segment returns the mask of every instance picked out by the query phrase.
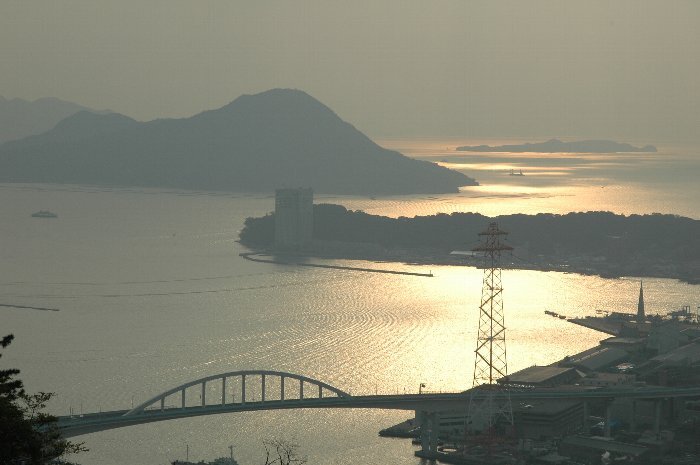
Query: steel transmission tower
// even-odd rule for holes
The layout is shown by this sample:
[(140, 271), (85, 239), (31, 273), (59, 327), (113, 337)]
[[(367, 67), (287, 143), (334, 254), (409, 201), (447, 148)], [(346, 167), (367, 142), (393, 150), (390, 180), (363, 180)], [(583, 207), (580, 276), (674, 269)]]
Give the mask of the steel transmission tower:
[(500, 258), (503, 251), (512, 251), (512, 247), (501, 242), (508, 233), (499, 229), (497, 223), (491, 222), (486, 231), (478, 234), (486, 241), (471, 250), (484, 253), (484, 272), (481, 301), (479, 308), (479, 320), (472, 391), (482, 393), (486, 391), (488, 395), (482, 401), (470, 400), (468, 416), (471, 427), (466, 428), (472, 433), (479, 430), (485, 433), (493, 434), (495, 425), (504, 420), (509, 424), (513, 424), (512, 406), (507, 390), (496, 383), (497, 379), (507, 377), (506, 341), (501, 278)]

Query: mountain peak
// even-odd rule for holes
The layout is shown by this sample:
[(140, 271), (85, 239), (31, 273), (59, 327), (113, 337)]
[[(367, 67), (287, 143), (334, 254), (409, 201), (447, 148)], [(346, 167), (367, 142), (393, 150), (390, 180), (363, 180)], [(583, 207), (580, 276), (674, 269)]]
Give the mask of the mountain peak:
[(293, 112), (303, 109), (331, 112), (330, 113), (334, 114), (332, 110), (322, 103), (304, 91), (296, 89), (284, 88), (277, 88), (254, 94), (244, 94), (237, 98), (227, 105), (220, 109), (235, 110), (239, 108), (255, 108), (259, 111), (272, 110), (277, 110), (289, 112)]
[(247, 192), (271, 191), (283, 185), (310, 186), (317, 192), (368, 195), (457, 192), (459, 186), (476, 184), (470, 177), (432, 163), (412, 159), (380, 147), (351, 125), (340, 118), (329, 108), (305, 92), (294, 89), (274, 89), (257, 94), (241, 96), (226, 106), (183, 119), (162, 119), (141, 124), (122, 115), (99, 115), (79, 113), (61, 122), (53, 130), (30, 141), (26, 139), (0, 148), (0, 181), (119, 185)]
[(320, 103), (319, 101), (307, 93), (301, 90), (292, 88), (274, 88), (255, 94), (244, 94), (238, 97), (236, 100), (244, 99), (253, 99), (261, 101), (263, 100), (280, 101), (287, 101), (294, 100), (301, 101), (305, 100)]
[(98, 114), (90, 111), (82, 110), (62, 120), (53, 128), (51, 132), (60, 132), (66, 135), (72, 135), (79, 136), (103, 134), (118, 131), (137, 124), (137, 121), (127, 116), (116, 113)]

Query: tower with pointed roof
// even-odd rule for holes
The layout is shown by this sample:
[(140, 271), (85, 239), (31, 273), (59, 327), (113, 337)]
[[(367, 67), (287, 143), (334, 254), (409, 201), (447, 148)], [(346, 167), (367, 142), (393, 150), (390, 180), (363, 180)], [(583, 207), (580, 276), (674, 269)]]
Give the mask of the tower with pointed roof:
[(643, 287), (643, 283), (644, 282), (640, 281), (639, 300), (638, 302), (637, 317), (638, 322), (641, 322), (645, 320), (645, 308), (644, 304)]

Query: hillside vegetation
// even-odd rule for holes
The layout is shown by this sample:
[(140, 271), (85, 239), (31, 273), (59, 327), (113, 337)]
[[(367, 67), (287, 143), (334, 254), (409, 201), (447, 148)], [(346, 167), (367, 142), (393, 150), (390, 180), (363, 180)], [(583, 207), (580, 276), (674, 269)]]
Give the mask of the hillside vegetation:
[(46, 133), (0, 145), (0, 182), (80, 184), (115, 186), (130, 186), (237, 192), (269, 192), (281, 187), (310, 187), (320, 193), (371, 195), (438, 193), (458, 192), (460, 186), (477, 184), (474, 180), (460, 173), (427, 161), (416, 160), (379, 146), (320, 102), (302, 91), (289, 89), (275, 89), (254, 95), (245, 95), (218, 109), (203, 112), (188, 118), (139, 122), (119, 114), (102, 115), (80, 112), (62, 121)]
[[(317, 243), (313, 252), (320, 255), (383, 260), (387, 259), (439, 263), (459, 263), (459, 259), (449, 255), (454, 250), (468, 251), (479, 243), (478, 233), (486, 229), (489, 222), (497, 221), (501, 229), (509, 231), (508, 244), (514, 247), (513, 254), (505, 253), (503, 259), (516, 268), (557, 269), (613, 276), (655, 276), (676, 278), (692, 282), (700, 282), (700, 221), (678, 216), (657, 214), (624, 216), (606, 212), (571, 213), (567, 214), (507, 215), (493, 218), (475, 213), (440, 214), (429, 216), (390, 218), (347, 209), (338, 205), (320, 204), (314, 206), (314, 238)], [(264, 248), (273, 246), (274, 214), (259, 218), (248, 218), (240, 235), (241, 243), (256, 248)], [(375, 247), (362, 247), (358, 244), (371, 244)]]

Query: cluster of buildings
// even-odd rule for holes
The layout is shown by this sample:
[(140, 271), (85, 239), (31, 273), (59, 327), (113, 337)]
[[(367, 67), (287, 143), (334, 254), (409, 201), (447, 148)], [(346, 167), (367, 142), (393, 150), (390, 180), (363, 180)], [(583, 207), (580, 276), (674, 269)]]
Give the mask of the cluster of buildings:
[[(521, 400), (523, 396), (513, 396), (513, 428), (508, 434), (518, 444), (513, 453), (492, 463), (584, 464), (619, 463), (681, 464), (700, 463), (700, 399), (670, 396), (631, 397), (628, 393), (638, 389), (698, 387), (700, 383), (700, 324), (696, 315), (687, 307), (662, 318), (645, 315), (643, 293), (641, 289), (637, 314), (620, 313), (571, 321), (609, 334), (597, 346), (566, 357), (551, 365), (528, 367), (498, 380), (499, 386), (510, 392), (557, 392), (557, 398)], [(465, 412), (444, 412), (440, 414), (438, 437), (458, 451), (460, 442), (465, 440)], [(608, 396), (587, 399), (579, 393), (605, 389)], [(445, 459), (454, 463), (473, 463), (467, 458), (458, 459), (459, 453)]]
[[(562, 395), (555, 398), (515, 401), (511, 404), (513, 425), (508, 434), (518, 441), (518, 453), (501, 457), (501, 463), (573, 464), (604, 463), (700, 463), (700, 400), (684, 397), (631, 397), (625, 393), (634, 388), (700, 386), (700, 318), (687, 307), (666, 316), (646, 315), (643, 291), (641, 286), (636, 314), (614, 313), (593, 317), (566, 319), (571, 323), (581, 325), (608, 334), (597, 346), (566, 357), (550, 365), (529, 367), (497, 380), (503, 390), (539, 392), (552, 390)], [(311, 247), (313, 232), (313, 194), (311, 189), (277, 189), (275, 199), (275, 250), (297, 252)], [(457, 448), (465, 439), (466, 412), (437, 412), (430, 418), (440, 440)], [(587, 399), (579, 393), (594, 390), (620, 391), (620, 395)], [(420, 422), (418, 418), (397, 429), (398, 435), (408, 434)], [(444, 454), (439, 457), (458, 463), (471, 463), (467, 457), (458, 458), (459, 454)], [(567, 318), (547, 312), (556, 318)]]

